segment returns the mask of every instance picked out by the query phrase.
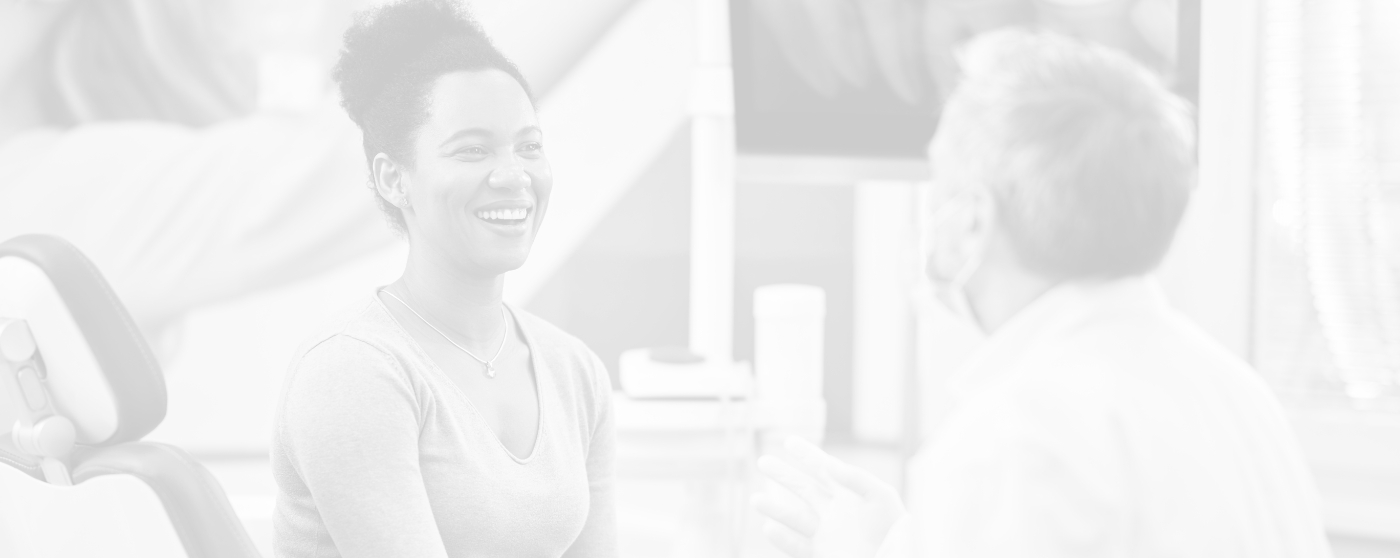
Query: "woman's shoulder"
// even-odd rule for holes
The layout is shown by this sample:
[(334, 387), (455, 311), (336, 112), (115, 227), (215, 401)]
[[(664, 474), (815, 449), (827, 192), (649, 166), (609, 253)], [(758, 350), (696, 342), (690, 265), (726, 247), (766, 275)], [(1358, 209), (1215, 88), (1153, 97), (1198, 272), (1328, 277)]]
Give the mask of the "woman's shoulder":
[(509, 309), (530, 340), (551, 350), (560, 351), (571, 354), (592, 354), (585, 343), (573, 335), (552, 323), (528, 311), (512, 305)]
[(568, 375), (587, 382), (591, 390), (596, 391), (605, 388), (610, 391), (611, 385), (608, 370), (601, 360), (583, 341), (552, 323), (527, 311), (511, 306), (512, 313), (516, 318), (537, 355), (549, 368), (563, 371)]
[(343, 381), (355, 376), (378, 376), (398, 382), (411, 381), (406, 372), (404, 344), (392, 318), (373, 297), (369, 296), (343, 309), (319, 327), (299, 346), (288, 372), (287, 382), (316, 383), (316, 378), (330, 374), (329, 381)]
[(301, 345), (287, 372), (282, 389), (283, 406), (288, 402), (322, 398), (322, 394), (333, 391), (337, 393), (364, 391), (377, 392), (412, 401), (417, 400), (421, 390), (408, 370), (400, 341), (396, 337), (391, 316), (371, 298), (349, 307), (321, 327)]
[(393, 341), (397, 338), (392, 318), (371, 294), (342, 308), (321, 324), (302, 342), (296, 353), (299, 359), (312, 355), (320, 355), (336, 348), (355, 347), (359, 350), (374, 350), (386, 353), (392, 353)]
[(512, 306), (512, 312), (531, 346), (531, 350), (538, 366), (536, 372), (550, 377), (549, 382), (565, 406), (565, 416), (575, 416), (584, 436), (591, 437), (596, 433), (597, 426), (611, 416), (612, 400), (612, 383), (610, 374), (600, 358), (580, 339), (544, 319)]

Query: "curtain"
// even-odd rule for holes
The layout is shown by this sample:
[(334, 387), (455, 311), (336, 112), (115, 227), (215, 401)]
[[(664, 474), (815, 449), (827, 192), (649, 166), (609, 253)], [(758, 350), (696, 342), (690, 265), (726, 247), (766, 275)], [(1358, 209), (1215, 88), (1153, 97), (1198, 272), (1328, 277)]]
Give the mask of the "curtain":
[[(1271, 226), (1283, 229), (1300, 263), (1304, 298), (1325, 348), (1325, 369), (1351, 399), (1367, 400), (1394, 394), (1400, 379), (1400, 36), (1393, 31), (1400, 22), (1400, 3), (1389, 0), (1266, 0), (1262, 1), (1261, 106), (1262, 172), (1275, 201), (1270, 209)], [(1260, 327), (1268, 330), (1272, 304), (1287, 304), (1286, 300), (1264, 299)], [(1288, 340), (1264, 338), (1263, 352), (1284, 350), (1267, 345)], [(1262, 281), (1278, 268), (1264, 260)]]

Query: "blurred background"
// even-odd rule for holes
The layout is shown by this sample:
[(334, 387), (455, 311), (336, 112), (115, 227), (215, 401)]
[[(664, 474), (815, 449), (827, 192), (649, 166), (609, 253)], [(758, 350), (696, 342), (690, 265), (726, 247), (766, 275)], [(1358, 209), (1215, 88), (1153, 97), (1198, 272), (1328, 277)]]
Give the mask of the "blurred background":
[[(954, 78), (955, 49), (972, 35), (1005, 26), (1040, 26), (1101, 42), (1134, 55), (1197, 107), (1201, 184), (1160, 277), (1176, 306), (1260, 371), (1284, 401), (1318, 481), (1334, 549), (1340, 557), (1400, 556), (1400, 79), (1400, 3), (1377, 0), (471, 0), (476, 17), (533, 85), (556, 176), (555, 200), (528, 264), (507, 278), (507, 298), (581, 338), (608, 364), (618, 393), (620, 525), (624, 556), (771, 556), (745, 506), (754, 485), (753, 460), (777, 435), (798, 433), (900, 485), (904, 460), (938, 426), (950, 400), (944, 382), (977, 338), (928, 299), (919, 271), (919, 186), (930, 175), (922, 154)], [(185, 447), (216, 475), (255, 541), (269, 557), (274, 486), (267, 452), (278, 388), (298, 344), (322, 322), (400, 274), (407, 247), (376, 214), (355, 129), (339, 110), (329, 78), (341, 32), (368, 0), (0, 0), (0, 30), (46, 36), (0, 43), (0, 160), (34, 163), (0, 182), (0, 204), (24, 212), (48, 164), (75, 166), (85, 188), (126, 173), (167, 189), (135, 190), (130, 205), (171, 204), (149, 242), (179, 234), (206, 213), (233, 224), (239, 236), (209, 232), (210, 254), (229, 265), (258, 261), (267, 271), (241, 277), (211, 264), (167, 266), (94, 254), (159, 354), (169, 393), (168, 417), (148, 439)], [(104, 501), (101, 494), (42, 497), (11, 476), (0, 476), (0, 551), (35, 551), (6, 540), (50, 528), (66, 550), (33, 555), (161, 555), (179, 547), (160, 525), (114, 522), (108, 516), (162, 515), (156, 502)], [(62, 135), (93, 133), (136, 153), (184, 143), (207, 146), (201, 157), (85, 159), (63, 163), (33, 155)], [(100, 243), (120, 221), (55, 219), (39, 226)], [(689, 365), (663, 362), (646, 350), (686, 346), (706, 359)], [(18, 10), (50, 9), (46, 27), (18, 26)], [(315, 203), (295, 216), (275, 211), (283, 197)], [(171, 294), (195, 283), (219, 286), (181, 299)], [(155, 285), (123, 281), (150, 269), (163, 279)], [(263, 249), (285, 256), (279, 261), (248, 254)], [(280, 238), (314, 238), (287, 248)], [(224, 199), (227, 188), (252, 193)]]

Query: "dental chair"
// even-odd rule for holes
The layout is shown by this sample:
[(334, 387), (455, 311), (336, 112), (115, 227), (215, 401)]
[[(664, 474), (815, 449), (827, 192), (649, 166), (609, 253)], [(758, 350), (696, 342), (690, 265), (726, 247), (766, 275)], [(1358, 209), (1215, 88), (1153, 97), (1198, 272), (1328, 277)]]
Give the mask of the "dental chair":
[(96, 478), (114, 475), (133, 476), (155, 493), (186, 555), (192, 558), (255, 558), (259, 554), (215, 478), (188, 453), (171, 445), (140, 441), (165, 418), (166, 392), (162, 373), (139, 330), (96, 267), (71, 244), (53, 236), (26, 235), (0, 243), (0, 466), (18, 469), (38, 483), (75, 487)]

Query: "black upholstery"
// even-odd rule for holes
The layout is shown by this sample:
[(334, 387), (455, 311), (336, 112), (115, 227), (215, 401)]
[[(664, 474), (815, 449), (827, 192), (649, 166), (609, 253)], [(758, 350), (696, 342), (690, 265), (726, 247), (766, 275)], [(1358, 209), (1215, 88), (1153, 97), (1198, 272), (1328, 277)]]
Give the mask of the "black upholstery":
[(147, 442), (132, 442), (114, 446), (94, 449), (79, 455), (72, 474), (75, 485), (103, 475), (133, 475), (151, 487), (161, 502), (187, 554), (192, 558), (245, 558), (258, 556), (257, 550), (242, 526), (217, 480), (201, 465), (185, 451), (170, 445)]
[(14, 256), (30, 261), (45, 272), (67, 306), (113, 390), (118, 417), (116, 430), (108, 439), (94, 445), (107, 445), (138, 440), (158, 426), (165, 416), (167, 398), (162, 372), (147, 344), (125, 308), (96, 267), (72, 244), (57, 237), (45, 235), (22, 235), (0, 243), (0, 258)]
[[(139, 441), (164, 420), (167, 398), (162, 371), (132, 319), (97, 268), (73, 245), (54, 236), (25, 235), (0, 243), (0, 257), (20, 257), (39, 267), (58, 291), (111, 388), (117, 413), (117, 428), (106, 440), (79, 446), (67, 462), (74, 485), (104, 475), (131, 475), (143, 481), (157, 495), (189, 558), (256, 558), (258, 553), (216, 479), (188, 453), (173, 446)], [(0, 465), (12, 466), (42, 481), (37, 459), (0, 451)], [(36, 338), (45, 332), (34, 331)]]

